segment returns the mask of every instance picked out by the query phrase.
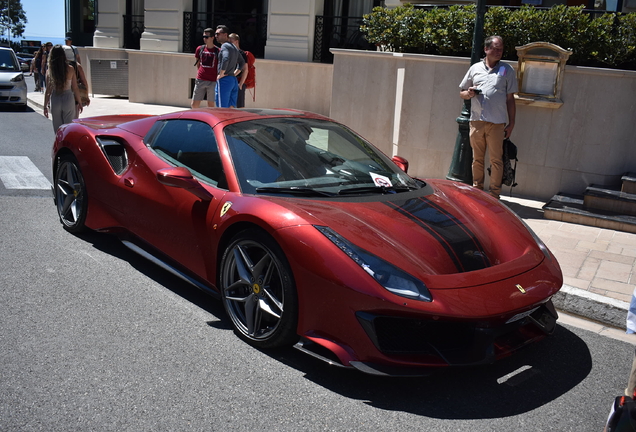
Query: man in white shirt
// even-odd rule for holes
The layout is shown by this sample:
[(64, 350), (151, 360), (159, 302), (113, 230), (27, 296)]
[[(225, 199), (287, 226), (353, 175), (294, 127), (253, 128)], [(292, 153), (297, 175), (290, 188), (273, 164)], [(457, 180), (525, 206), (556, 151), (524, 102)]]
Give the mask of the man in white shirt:
[(503, 39), (499, 36), (491, 36), (485, 39), (484, 49), (486, 56), (483, 60), (472, 65), (460, 84), (460, 98), (465, 99), (471, 99), (470, 130), (470, 141), (473, 152), (472, 172), (473, 176), (473, 186), (483, 190), (485, 177), (484, 168), (484, 161), (486, 149), (488, 149), (492, 169), (489, 190), (490, 194), (496, 198), (500, 196), (503, 171), (503, 139), (510, 137), (515, 124), (516, 110), (514, 95), (518, 90), (516, 74), (513, 68), (507, 64), (500, 61), (503, 54), (504, 44)]

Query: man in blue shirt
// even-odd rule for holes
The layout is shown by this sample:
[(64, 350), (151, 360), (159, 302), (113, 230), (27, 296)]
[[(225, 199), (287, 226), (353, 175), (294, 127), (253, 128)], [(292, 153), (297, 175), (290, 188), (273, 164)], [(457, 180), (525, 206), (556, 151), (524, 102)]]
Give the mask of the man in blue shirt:
[(243, 58), (236, 47), (229, 41), (229, 29), (223, 25), (216, 26), (215, 37), (217, 41), (221, 46), (218, 56), (218, 74), (215, 95), (216, 107), (236, 107), (238, 94), (238, 81), (235, 74), (242, 70), (247, 74), (247, 66)]

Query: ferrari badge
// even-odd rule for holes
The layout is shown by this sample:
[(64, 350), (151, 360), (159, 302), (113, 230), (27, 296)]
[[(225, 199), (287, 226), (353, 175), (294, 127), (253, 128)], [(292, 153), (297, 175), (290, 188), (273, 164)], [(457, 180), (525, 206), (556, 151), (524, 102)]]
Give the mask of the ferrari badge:
[(232, 206), (232, 202), (228, 201), (223, 205), (220, 213), (220, 217), (223, 217), (231, 207)]

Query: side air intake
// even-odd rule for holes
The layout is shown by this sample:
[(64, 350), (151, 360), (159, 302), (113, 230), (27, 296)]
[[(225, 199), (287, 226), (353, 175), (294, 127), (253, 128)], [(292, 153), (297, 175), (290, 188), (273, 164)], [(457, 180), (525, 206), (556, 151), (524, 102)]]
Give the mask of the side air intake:
[(104, 154), (108, 160), (115, 174), (120, 175), (124, 172), (128, 164), (127, 153), (124, 145), (118, 141), (110, 138), (102, 137), (98, 137), (97, 141)]

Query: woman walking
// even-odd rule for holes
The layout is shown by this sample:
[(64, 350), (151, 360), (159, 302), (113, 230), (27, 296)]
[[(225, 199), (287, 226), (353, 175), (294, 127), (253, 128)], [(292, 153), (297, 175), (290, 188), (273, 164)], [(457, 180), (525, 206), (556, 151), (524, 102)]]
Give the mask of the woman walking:
[(42, 45), (35, 55), (31, 63), (30, 70), (34, 77), (35, 87), (35, 92), (43, 91), (43, 85), (41, 75), (41, 70), (43, 54), (45, 49), (45, 45)]
[(46, 84), (46, 71), (48, 63), (48, 57), (53, 46), (51, 42), (48, 42), (43, 45), (43, 51), (41, 56), (40, 69), (40, 76), (41, 92)]
[[(49, 105), (52, 116), (53, 127), (55, 132), (62, 124), (69, 123), (74, 119), (79, 117), (82, 110), (81, 98), (74, 68), (67, 61), (64, 49), (61, 45), (55, 45), (50, 52), (48, 56), (48, 64), (46, 76), (46, 88), (44, 102), (44, 114), (48, 119), (49, 109)], [(79, 105), (76, 112), (76, 104), (80, 104)]]

